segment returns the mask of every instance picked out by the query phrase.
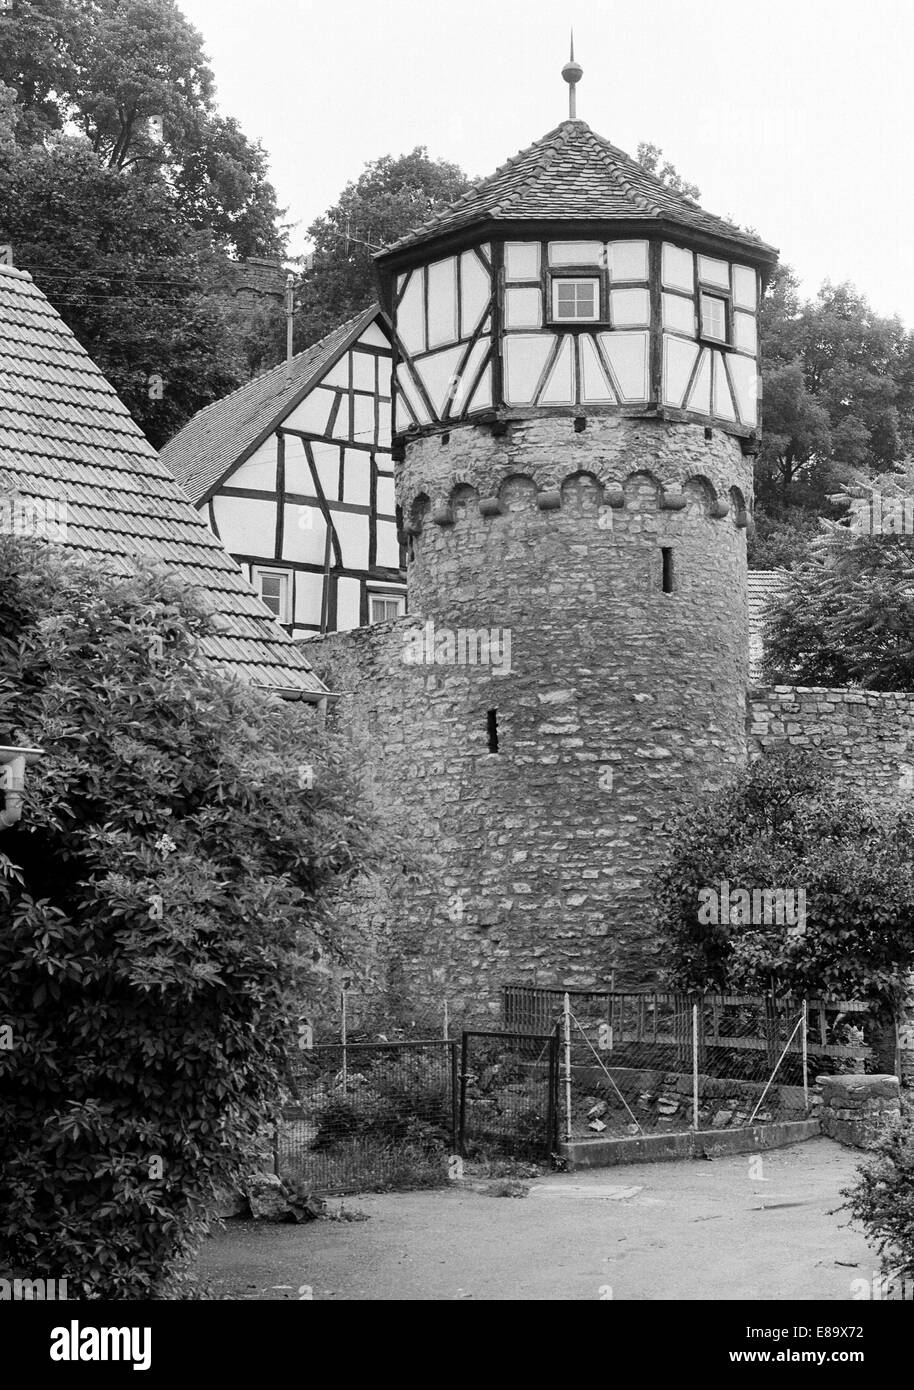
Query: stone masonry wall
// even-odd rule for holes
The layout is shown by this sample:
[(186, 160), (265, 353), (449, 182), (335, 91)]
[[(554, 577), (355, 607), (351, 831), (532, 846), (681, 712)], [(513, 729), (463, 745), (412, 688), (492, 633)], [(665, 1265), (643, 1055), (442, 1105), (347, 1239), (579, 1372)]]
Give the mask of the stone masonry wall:
[(747, 741), (749, 757), (759, 757), (783, 744), (818, 752), (832, 764), (836, 776), (866, 795), (890, 797), (914, 791), (914, 694), (906, 692), (881, 692), (841, 689), (778, 686), (751, 690), (747, 702)]
[[(752, 467), (734, 438), (698, 427), (603, 417), (576, 431), (573, 419), (556, 417), (516, 423), (502, 438), (479, 426), (409, 443), (398, 477), (398, 496), (410, 535), (409, 618), (309, 642), (309, 658), (339, 699), (332, 716), (356, 733), (403, 853), (374, 912), (389, 928), (392, 964), (417, 999), (447, 987), (456, 1008), (496, 1001), (500, 984), (514, 979), (583, 987), (604, 985), (612, 969), (619, 985), (651, 979), (657, 967), (649, 883), (663, 851), (660, 828), (678, 794), (718, 783), (745, 757), (746, 613), (745, 529)], [(461, 665), (448, 660), (447, 637), (484, 630), (497, 634), (489, 659)], [(663, 592), (661, 548), (672, 553), (674, 592)], [(430, 660), (403, 660), (417, 646)], [(495, 720), (499, 751), (489, 750)]]

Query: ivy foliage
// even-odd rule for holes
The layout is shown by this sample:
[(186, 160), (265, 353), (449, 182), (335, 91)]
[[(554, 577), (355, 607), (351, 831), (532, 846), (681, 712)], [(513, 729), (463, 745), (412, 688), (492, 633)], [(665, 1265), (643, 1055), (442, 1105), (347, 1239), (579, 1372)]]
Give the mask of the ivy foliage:
[(358, 971), (355, 944), (340, 940), (332, 919), (335, 896), (372, 856), (372, 827), (344, 752), (317, 729), (309, 709), (226, 681), (200, 661), (199, 645), (211, 618), (168, 572), (153, 567), (115, 581), (33, 543), (0, 537), (0, 743), (43, 747), (45, 756), (30, 767), (24, 819), (0, 837), (0, 1040), (0, 1131), (5, 1139), (0, 1179), (0, 1265), (27, 1275), (68, 1279), (71, 1297), (129, 1299), (172, 1296), (206, 1227), (206, 1207), (215, 1192), (242, 1180), (262, 1153), (264, 1134), (283, 1084), (292, 1019), (335, 955)]

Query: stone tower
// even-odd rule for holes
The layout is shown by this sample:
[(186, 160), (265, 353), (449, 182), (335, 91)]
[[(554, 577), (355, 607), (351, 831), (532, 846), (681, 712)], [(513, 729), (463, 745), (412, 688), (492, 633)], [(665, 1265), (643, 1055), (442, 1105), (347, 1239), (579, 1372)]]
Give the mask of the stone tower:
[(663, 184), (578, 119), (569, 119), (377, 259), (384, 304), (394, 324), (397, 491), (409, 548), (407, 630), (362, 638), (362, 677), (369, 643), (373, 676), (385, 685), (373, 716), (407, 825), (434, 857), (438, 871), (414, 884), (398, 937), (405, 973), (424, 981), (431, 969), (470, 999), (492, 998), (503, 981), (528, 979), (582, 986), (647, 980), (658, 963), (651, 937), (650, 874), (663, 855), (662, 824), (679, 792), (724, 778), (745, 755), (744, 712), (747, 671), (746, 537), (752, 510), (752, 458), (758, 443), (757, 316), (759, 294), (777, 258), (773, 249)]

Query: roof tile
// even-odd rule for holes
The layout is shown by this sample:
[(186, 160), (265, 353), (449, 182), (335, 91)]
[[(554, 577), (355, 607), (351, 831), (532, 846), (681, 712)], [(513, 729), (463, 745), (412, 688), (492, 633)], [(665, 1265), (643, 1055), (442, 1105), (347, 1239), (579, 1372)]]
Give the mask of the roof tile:
[(222, 619), (222, 632), (204, 640), (203, 650), (220, 671), (257, 685), (315, 697), (325, 693), (300, 647), (276, 623), (140, 431), (107, 381), (27, 273), (0, 265), (0, 489), (34, 499), (61, 499), (66, 502), (66, 545), (115, 574), (129, 573), (131, 559), (143, 553), (169, 562), (191, 587), (202, 591)]

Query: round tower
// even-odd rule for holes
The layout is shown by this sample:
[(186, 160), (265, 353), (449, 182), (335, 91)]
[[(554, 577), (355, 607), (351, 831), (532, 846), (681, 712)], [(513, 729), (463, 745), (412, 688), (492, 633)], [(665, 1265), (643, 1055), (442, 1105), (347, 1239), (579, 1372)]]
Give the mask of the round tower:
[(744, 712), (747, 671), (746, 538), (752, 512), (752, 460), (758, 442), (757, 315), (759, 294), (777, 253), (657, 180), (575, 118), (563, 124), (377, 260), (381, 284), (394, 327), (397, 490), (408, 546), (409, 642), (403, 679), (415, 681), (417, 738), (403, 777), (441, 868), (435, 882), (417, 885), (402, 937), (406, 972), (424, 978), (431, 961), (469, 996), (492, 998), (501, 982), (521, 980), (597, 986), (648, 980), (658, 964), (652, 933), (651, 875), (663, 856), (662, 823), (681, 792), (721, 781), (745, 755)]

